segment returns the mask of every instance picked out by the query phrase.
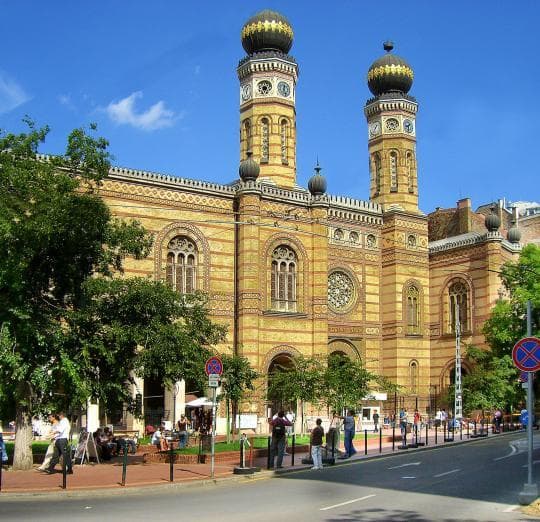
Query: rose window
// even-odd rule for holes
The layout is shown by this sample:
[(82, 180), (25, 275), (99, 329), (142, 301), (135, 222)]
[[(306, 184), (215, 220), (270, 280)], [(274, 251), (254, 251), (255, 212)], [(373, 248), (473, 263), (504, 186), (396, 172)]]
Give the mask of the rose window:
[(338, 311), (344, 310), (352, 303), (354, 296), (354, 284), (350, 277), (346, 273), (339, 271), (330, 273), (328, 280), (328, 302), (331, 308)]
[(389, 132), (393, 132), (397, 131), (399, 127), (399, 123), (397, 119), (393, 118), (388, 118), (390, 119), (386, 120), (386, 125), (385, 123), (386, 128)]
[(270, 94), (272, 90), (272, 84), (271, 82), (267, 80), (262, 80), (264, 81), (260, 81), (257, 85), (257, 89), (259, 93), (259, 94), (264, 96)]

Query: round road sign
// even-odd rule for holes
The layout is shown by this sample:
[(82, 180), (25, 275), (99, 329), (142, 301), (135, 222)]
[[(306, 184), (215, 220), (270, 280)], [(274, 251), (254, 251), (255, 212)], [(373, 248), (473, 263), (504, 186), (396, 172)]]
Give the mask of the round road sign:
[(540, 339), (533, 337), (525, 337), (516, 343), (512, 351), (512, 356), (515, 366), (519, 369), (526, 372), (535, 372), (540, 369)]
[(209, 358), (206, 362), (205, 367), (205, 371), (207, 375), (221, 375), (223, 372), (223, 364), (220, 358), (215, 356)]

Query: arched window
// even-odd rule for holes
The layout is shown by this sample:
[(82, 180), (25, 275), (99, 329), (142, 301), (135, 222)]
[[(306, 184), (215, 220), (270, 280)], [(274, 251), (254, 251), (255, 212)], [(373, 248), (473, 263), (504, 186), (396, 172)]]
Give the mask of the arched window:
[(418, 391), (418, 363), (415, 359), (409, 362), (409, 384), (411, 393), (416, 394)]
[(296, 311), (297, 303), (297, 257), (295, 252), (287, 246), (281, 245), (274, 250), (272, 255), (271, 278), (271, 306), (273, 310), (290, 311)]
[(413, 156), (411, 152), (407, 152), (406, 157), (406, 166), (408, 186), (408, 190), (410, 193), (414, 193), (414, 175)]
[(382, 166), (381, 159), (379, 154), (375, 154), (373, 158), (373, 164), (375, 179), (375, 190), (376, 194), (379, 194), (381, 190), (381, 184)]
[(397, 191), (398, 187), (398, 182), (397, 167), (398, 159), (397, 152), (393, 151), (389, 155), (390, 161), (390, 191)]
[(177, 236), (169, 242), (167, 250), (166, 279), (167, 283), (175, 290), (181, 293), (193, 293), (197, 288), (197, 250), (196, 246), (192, 240), (184, 236)]
[(468, 285), (463, 281), (459, 280), (452, 283), (449, 287), (448, 293), (449, 301), (449, 308), (448, 312), (449, 328), (450, 332), (456, 332), (456, 317), (459, 317), (460, 331), (470, 331), (469, 316), (469, 292)]
[(252, 140), (251, 123), (247, 118), (244, 122), (244, 140), (245, 144), (244, 157), (247, 157), (247, 151), (252, 150)]
[(269, 162), (269, 122), (268, 118), (263, 118), (261, 121), (261, 162)]
[(281, 157), (283, 165), (288, 163), (288, 148), (287, 144), (288, 130), (288, 126), (287, 122), (284, 118), (281, 122), (280, 130), (281, 150)]
[(407, 289), (406, 294), (406, 300), (407, 334), (416, 334), (420, 333), (420, 315), (419, 296), (419, 292), (418, 288), (414, 285), (410, 285)]

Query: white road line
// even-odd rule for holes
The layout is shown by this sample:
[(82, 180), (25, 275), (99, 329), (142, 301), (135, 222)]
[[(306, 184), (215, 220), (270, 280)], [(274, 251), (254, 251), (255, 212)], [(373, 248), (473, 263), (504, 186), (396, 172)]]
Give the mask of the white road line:
[(493, 459), (495, 461), (505, 459), (514, 455), (517, 453), (518, 453), (518, 449), (512, 444), (510, 444), (511, 450), (510, 454), (500, 457)]
[(434, 478), (438, 478), (443, 476), (458, 472), (461, 470), (459, 469), (455, 469), (446, 472), (435, 475), (434, 474)]
[(373, 494), (372, 494), (366, 496), (348, 501), (341, 503), (329, 506), (322, 508), (320, 508), (320, 511), (324, 511), (339, 507), (350, 504), (360, 501), (368, 499), (373, 497), (377, 495)]
[(400, 478), (404, 479), (416, 479), (416, 477), (414, 476), (404, 476)]
[(412, 463), (408, 463), (392, 467), (387, 468), (388, 470), (397, 469), (410, 466), (417, 466), (421, 464), (421, 462), (410, 462)]

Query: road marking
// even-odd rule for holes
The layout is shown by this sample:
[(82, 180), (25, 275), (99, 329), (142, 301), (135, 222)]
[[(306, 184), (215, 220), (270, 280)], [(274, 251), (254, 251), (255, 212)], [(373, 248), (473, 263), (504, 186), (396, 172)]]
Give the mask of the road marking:
[(461, 470), (459, 469), (455, 469), (447, 472), (442, 473), (435, 475), (434, 474), (434, 478), (436, 478), (443, 477), (443, 476), (458, 472)]
[(341, 503), (329, 506), (322, 508), (320, 508), (320, 511), (324, 511), (343, 506), (371, 498), (376, 496), (375, 494), (371, 494), (366, 496), (348, 501)]
[[(540, 463), (540, 460), (536, 460), (531, 463), (534, 465)], [(521, 467), (525, 468), (528, 467), (528, 464), (526, 464)]]
[(416, 479), (416, 477), (414, 476), (404, 476), (400, 478), (404, 479)]
[(408, 463), (397, 466), (391, 467), (386, 469), (392, 470), (390, 469), (397, 469), (409, 466), (417, 466), (421, 464), (421, 462), (411, 462), (413, 463)]
[(518, 450), (516, 446), (512, 444), (510, 444), (511, 450), (510, 454), (500, 457), (493, 459), (495, 461), (505, 459), (514, 455), (518, 452)]

